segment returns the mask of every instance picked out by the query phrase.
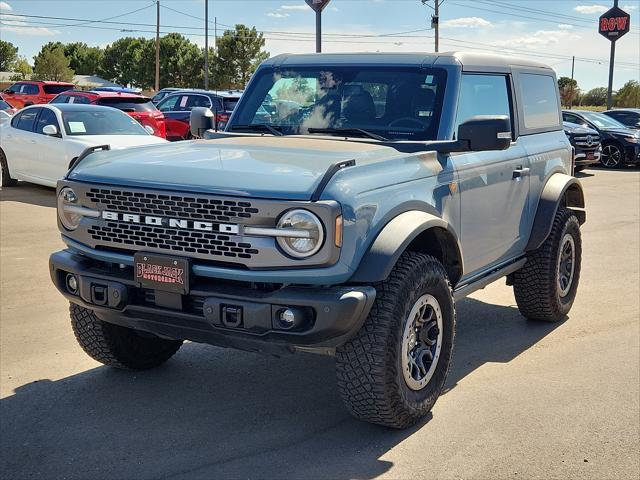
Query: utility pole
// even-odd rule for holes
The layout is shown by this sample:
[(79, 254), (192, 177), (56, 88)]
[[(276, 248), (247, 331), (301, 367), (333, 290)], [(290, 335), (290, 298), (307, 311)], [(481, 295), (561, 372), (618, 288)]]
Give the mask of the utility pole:
[(434, 0), (434, 9), (435, 11), (432, 17), (432, 25), (434, 29), (435, 37), (435, 53), (439, 52), (439, 12), (440, 0)]
[(208, 6), (209, 0), (205, 0), (205, 42), (204, 65), (204, 86), (205, 90), (208, 90), (209, 82), (209, 59), (208, 36)]
[(160, 90), (160, 1), (158, 0), (156, 1), (157, 9), (157, 17), (156, 40), (156, 57), (155, 62), (156, 60), (155, 67), (155, 90), (156, 92)]
[(571, 79), (570, 88), (569, 109), (570, 110), (572, 109), (573, 95), (574, 70), (575, 60), (575, 56), (572, 57)]

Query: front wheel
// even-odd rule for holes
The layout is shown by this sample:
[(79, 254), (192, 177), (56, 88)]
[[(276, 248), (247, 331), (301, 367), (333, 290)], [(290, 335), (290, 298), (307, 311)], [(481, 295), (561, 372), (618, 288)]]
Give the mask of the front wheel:
[(600, 162), (605, 168), (614, 169), (622, 167), (624, 163), (624, 151), (620, 145), (614, 144), (608, 144), (603, 147)]
[(17, 184), (17, 180), (13, 179), (10, 174), (8, 167), (8, 163), (4, 152), (0, 149), (0, 186), (5, 187), (9, 186), (13, 186)]
[(572, 307), (577, 291), (581, 268), (581, 239), (579, 222), (575, 214), (569, 209), (560, 207), (556, 213), (550, 234), (541, 246), (536, 250), (530, 253), (524, 266), (514, 274), (513, 283), (515, 298), (520, 311), (527, 319), (542, 321), (557, 322), (563, 319)]
[(449, 367), (453, 347), (455, 327), (455, 307), (449, 282), (444, 266), (434, 258), (421, 253), (407, 252), (402, 255), (387, 280), (375, 285), (377, 295), (375, 303), (366, 321), (354, 338), (335, 350), (338, 386), (342, 398), (350, 412), (359, 419), (393, 428), (406, 428), (421, 419), (430, 411), (443, 389)]

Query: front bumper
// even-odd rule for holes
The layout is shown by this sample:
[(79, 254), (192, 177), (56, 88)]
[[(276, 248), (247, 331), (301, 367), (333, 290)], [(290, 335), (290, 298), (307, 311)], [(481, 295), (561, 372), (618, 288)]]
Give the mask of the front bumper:
[[(574, 157), (574, 161), (576, 166), (586, 166), (598, 163), (600, 162), (601, 154), (601, 150), (599, 149), (592, 152), (588, 152), (580, 150), (576, 150), (576, 153)], [(592, 158), (587, 158), (587, 153), (593, 153)]]
[[(90, 309), (103, 321), (151, 333), (165, 338), (182, 339), (245, 350), (275, 353), (292, 352), (296, 350), (326, 351), (344, 343), (360, 329), (374, 302), (376, 293), (373, 287), (366, 286), (350, 287), (340, 286), (323, 288), (274, 285), (269, 286), (198, 278), (187, 296), (140, 288), (134, 283), (132, 267), (101, 262), (64, 250), (50, 255), (50, 273), (55, 286), (71, 302)], [(288, 308), (295, 312), (299, 322), (292, 329), (283, 329), (278, 320), (280, 312)], [(77, 292), (72, 294), (66, 282), (69, 274), (75, 275), (78, 285)]]

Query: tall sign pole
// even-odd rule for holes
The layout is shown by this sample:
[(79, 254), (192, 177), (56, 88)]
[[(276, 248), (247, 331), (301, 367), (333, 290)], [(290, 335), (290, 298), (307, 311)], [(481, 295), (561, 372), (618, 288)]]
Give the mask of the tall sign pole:
[(628, 32), (630, 27), (630, 15), (619, 8), (618, 7), (618, 0), (614, 0), (614, 6), (600, 17), (598, 28), (599, 33), (609, 40), (611, 43), (607, 97), (607, 109), (612, 109), (612, 95), (613, 79), (615, 56), (615, 45), (617, 40)]
[(204, 86), (205, 90), (208, 90), (209, 80), (209, 59), (208, 36), (208, 6), (209, 0), (205, 0), (205, 42), (204, 65)]
[(157, 0), (156, 5), (157, 3), (157, 17), (156, 40), (155, 77), (155, 90), (156, 92), (160, 90), (160, 2), (161, 1)]
[(321, 45), (321, 16), (322, 10), (326, 7), (330, 0), (304, 0), (315, 12), (316, 16), (316, 53), (321, 53), (322, 50)]
[(432, 28), (434, 29), (435, 39), (435, 53), (439, 52), (439, 12), (440, 0), (434, 0), (434, 14), (432, 17)]

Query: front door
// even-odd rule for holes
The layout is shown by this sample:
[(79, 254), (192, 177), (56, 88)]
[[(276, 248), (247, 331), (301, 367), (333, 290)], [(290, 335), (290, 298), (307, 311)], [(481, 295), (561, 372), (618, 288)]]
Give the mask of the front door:
[[(36, 143), (36, 150), (31, 161), (32, 167), (32, 175), (38, 178), (46, 180), (50, 182), (57, 182), (68, 170), (68, 160), (65, 149), (59, 122), (54, 111), (47, 108), (42, 108), (35, 125), (33, 137)], [(55, 126), (59, 134), (58, 136), (49, 136), (44, 134), (43, 130), (46, 125), (51, 125)]]
[[(458, 173), (461, 202), (461, 226), (460, 231), (462, 247), (465, 254), (465, 278), (511, 258), (523, 250), (528, 231), (529, 166), (526, 151), (515, 138), (508, 149), (503, 151), (473, 152), (452, 155), (452, 161)], [(512, 133), (514, 129), (510, 82), (508, 75), (462, 74), (457, 116), (457, 125), (475, 115), (508, 115), (512, 121)]]

